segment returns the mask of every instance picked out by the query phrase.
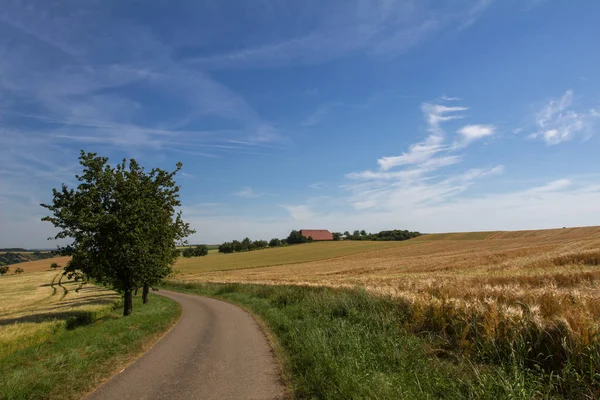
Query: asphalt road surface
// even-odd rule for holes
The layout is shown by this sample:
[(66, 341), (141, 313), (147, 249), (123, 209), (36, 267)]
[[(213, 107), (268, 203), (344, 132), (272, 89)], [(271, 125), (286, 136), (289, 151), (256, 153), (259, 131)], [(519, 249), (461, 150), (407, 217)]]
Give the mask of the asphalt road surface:
[(179, 321), (157, 344), (135, 362), (101, 386), (86, 398), (95, 400), (156, 399), (283, 399), (285, 391), (278, 374), (272, 351), (262, 331), (254, 319), (243, 310), (226, 302), (198, 296), (165, 291), (156, 292), (180, 303), (183, 311)]

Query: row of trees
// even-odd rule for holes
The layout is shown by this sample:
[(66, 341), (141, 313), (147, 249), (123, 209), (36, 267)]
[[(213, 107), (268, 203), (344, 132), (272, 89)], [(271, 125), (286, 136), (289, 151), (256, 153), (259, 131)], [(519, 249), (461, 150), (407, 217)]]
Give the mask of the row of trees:
[(208, 255), (208, 247), (205, 245), (198, 245), (200, 246), (187, 247), (180, 252), (180, 253), (183, 257), (187, 257), (187, 258), (204, 256)]
[(286, 239), (273, 238), (269, 242), (262, 240), (251, 241), (248, 237), (241, 241), (235, 240), (231, 242), (225, 242), (218, 246), (218, 252), (228, 254), (229, 253), (249, 251), (263, 249), (269, 247), (273, 248), (274, 247), (284, 246), (290, 244), (309, 243), (313, 241), (313, 237), (305, 237), (298, 231), (292, 230)]
[[(344, 240), (361, 240), (384, 241), (402, 241), (417, 237), (421, 235), (420, 232), (404, 230), (389, 230), (381, 231), (378, 233), (368, 233), (364, 230), (355, 230), (351, 235), (349, 231), (344, 232), (343, 235)], [(334, 240), (340, 240), (335, 238), (337, 234), (341, 239), (342, 234), (338, 233), (334, 233)]]
[(60, 190), (54, 189), (52, 204), (42, 204), (51, 214), (41, 220), (49, 222), (60, 230), (54, 239), (71, 239), (71, 243), (58, 249), (62, 255), (72, 257), (65, 269), (66, 273), (86, 276), (123, 294), (123, 315), (131, 315), (133, 307), (133, 291), (139, 287), (143, 287), (143, 302), (147, 304), (149, 290), (157, 285), (172, 272), (172, 266), (180, 253), (176, 246), (185, 244), (185, 238), (195, 232), (183, 220), (180, 212), (179, 188), (174, 179), (177, 172), (181, 170), (182, 164), (178, 162), (175, 170), (171, 172), (156, 168), (148, 172), (133, 159), (123, 161), (114, 167), (108, 164), (108, 158), (82, 151), (79, 160), (82, 170), (81, 175), (75, 175), (79, 183), (75, 190), (63, 184)]
[(218, 246), (218, 252), (227, 254), (229, 253), (249, 251), (257, 250), (266, 248), (268, 245), (267, 241), (263, 240), (252, 241), (247, 237), (241, 241), (235, 240), (231, 242), (225, 242)]

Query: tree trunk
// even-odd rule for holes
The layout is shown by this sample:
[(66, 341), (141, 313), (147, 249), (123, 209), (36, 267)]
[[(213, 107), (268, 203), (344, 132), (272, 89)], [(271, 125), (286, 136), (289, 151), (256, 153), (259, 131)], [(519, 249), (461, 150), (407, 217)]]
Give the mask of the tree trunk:
[(133, 291), (130, 289), (126, 289), (124, 293), (124, 307), (123, 316), (127, 316), (131, 314), (132, 313), (133, 301)]
[(148, 304), (148, 297), (149, 291), (150, 289), (148, 285), (144, 285), (142, 294), (143, 304)]
[(138, 291), (139, 287), (136, 286), (134, 296), (137, 296), (138, 295)]

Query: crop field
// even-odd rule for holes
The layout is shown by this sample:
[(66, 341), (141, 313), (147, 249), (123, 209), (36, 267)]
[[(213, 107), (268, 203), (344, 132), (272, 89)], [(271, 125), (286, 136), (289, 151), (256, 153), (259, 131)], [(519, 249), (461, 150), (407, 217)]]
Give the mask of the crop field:
[(60, 256), (51, 258), (38, 260), (19, 263), (10, 265), (10, 269), (9, 274), (14, 272), (15, 268), (21, 268), (26, 273), (50, 271), (50, 265), (55, 262), (63, 268), (70, 259), (70, 257), (64, 257)]
[[(291, 264), (235, 270), (207, 271), (206, 266), (194, 274), (192, 265), (185, 270), (190, 274), (174, 278), (183, 282), (233, 282), (278, 285), (300, 285), (342, 287), (361, 287), (372, 293), (394, 298), (408, 310), (406, 325), (415, 332), (435, 335), (441, 342), (440, 347), (459, 351), (485, 361), (518, 361), (554, 373), (567, 367), (577, 383), (582, 380), (600, 389), (600, 227), (588, 227), (537, 231), (503, 232), (485, 232), (427, 235), (388, 247), (376, 242), (360, 251), (365, 242), (319, 243), (321, 254), (326, 253), (325, 246), (336, 246), (339, 257)], [(237, 254), (237, 265), (260, 265), (258, 258), (267, 251)], [(282, 248), (278, 258), (285, 259), (285, 252), (311, 252), (311, 248), (301, 245), (296, 248)], [(353, 254), (339, 250), (347, 244), (353, 247)], [(244, 256), (252, 258), (252, 262), (244, 263)]]
[(271, 248), (241, 253), (223, 254), (209, 251), (209, 255), (204, 257), (179, 258), (174, 268), (178, 274), (187, 275), (215, 271), (235, 270), (286, 264), (301, 263), (334, 258), (344, 256), (371, 251), (376, 251), (399, 247), (404, 245), (408, 242), (341, 241), (336, 242), (318, 242), (307, 244)]
[(101, 287), (90, 285), (84, 285), (79, 289), (81, 283), (69, 281), (65, 277), (61, 280), (62, 273), (53, 271), (15, 275), (8, 275), (0, 278), (0, 359), (17, 350), (43, 343), (49, 340), (57, 329), (69, 325), (75, 325), (84, 319), (111, 309), (120, 297), (115, 293)]

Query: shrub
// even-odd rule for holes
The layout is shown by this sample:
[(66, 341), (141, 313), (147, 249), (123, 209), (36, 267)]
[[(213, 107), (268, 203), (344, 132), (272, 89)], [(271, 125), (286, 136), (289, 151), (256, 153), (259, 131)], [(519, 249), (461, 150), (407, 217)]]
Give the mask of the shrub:
[(277, 238), (272, 238), (269, 243), (269, 247), (277, 247), (282, 245), (281, 240)]
[(307, 242), (307, 238), (303, 236), (301, 232), (294, 230), (292, 230), (287, 239), (287, 244), (296, 244), (305, 243)]
[(52, 264), (51, 262), (50, 269), (51, 267), (54, 271), (55, 270), (61, 267), (58, 263), (54, 262)]
[(205, 245), (199, 245), (201, 246), (189, 247), (185, 248), (182, 252), (182, 256), (187, 258), (194, 257), (204, 256), (208, 255), (208, 247)]
[(16, 268), (15, 270), (15, 274), (19, 274), (24, 273), (24, 270), (23, 269), (19, 267), (20, 268)]
[(8, 266), (0, 266), (0, 275), (4, 275), (5, 274), (9, 271), (10, 267)]

